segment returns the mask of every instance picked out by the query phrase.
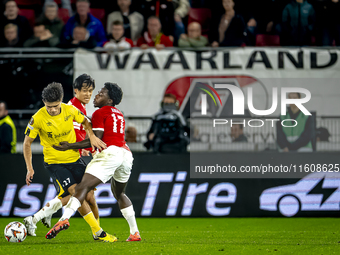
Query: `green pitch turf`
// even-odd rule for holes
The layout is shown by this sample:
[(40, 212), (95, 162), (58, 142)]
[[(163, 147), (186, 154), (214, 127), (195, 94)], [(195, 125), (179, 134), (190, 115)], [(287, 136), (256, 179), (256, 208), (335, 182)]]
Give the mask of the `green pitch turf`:
[[(91, 235), (89, 227), (82, 218), (71, 218), (69, 230), (60, 232), (54, 240), (48, 240), (44, 237), (48, 229), (38, 222), (37, 237), (27, 237), (23, 243), (8, 243), (4, 237), (0, 238), (0, 255), (15, 254), (53, 255), (60, 254), (64, 255), (93, 254), (99, 255), (108, 254), (195, 254), (307, 254), (340, 254), (340, 218), (203, 218), (163, 218), (159, 219), (153, 218), (138, 218), (137, 222), (141, 233), (142, 241), (129, 243), (125, 241), (129, 234), (128, 226), (124, 218), (101, 218), (101, 225), (108, 233), (115, 234), (120, 240), (115, 243), (103, 243), (93, 241)], [(22, 221), (22, 218), (0, 218), (0, 225), (3, 230), (10, 221)], [(57, 218), (53, 218), (52, 223), (56, 223)]]

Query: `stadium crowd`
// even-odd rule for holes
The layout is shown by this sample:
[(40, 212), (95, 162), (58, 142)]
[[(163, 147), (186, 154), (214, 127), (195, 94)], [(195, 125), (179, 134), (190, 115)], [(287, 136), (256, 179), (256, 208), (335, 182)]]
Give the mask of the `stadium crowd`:
[(266, 0), (257, 1), (247, 0), (217, 0), (213, 1), (199, 0), (119, 0), (112, 1), (95, 0), (44, 0), (5, 0), (1, 7), (2, 16), (0, 22), (2, 32), (0, 38), (0, 47), (31, 47), (90, 48), (101, 47), (117, 49), (128, 49), (132, 47), (140, 47), (144, 49), (151, 47), (155, 47), (159, 50), (165, 47), (177, 46), (182, 47), (195, 47), (210, 46), (214, 47), (249, 46), (340, 46), (340, 5), (339, 0)]

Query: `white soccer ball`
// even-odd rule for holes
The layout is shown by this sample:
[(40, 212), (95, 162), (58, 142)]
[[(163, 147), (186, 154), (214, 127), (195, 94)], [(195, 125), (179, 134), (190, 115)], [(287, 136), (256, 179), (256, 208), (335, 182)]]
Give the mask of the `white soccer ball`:
[(23, 242), (25, 239), (27, 235), (27, 230), (24, 224), (20, 222), (10, 222), (5, 228), (4, 233), (5, 237), (8, 242)]

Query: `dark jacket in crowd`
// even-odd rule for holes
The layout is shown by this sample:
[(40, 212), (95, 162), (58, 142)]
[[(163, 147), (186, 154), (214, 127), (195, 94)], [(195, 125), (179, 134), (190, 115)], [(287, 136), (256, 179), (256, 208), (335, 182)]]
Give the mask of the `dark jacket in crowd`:
[(283, 11), (282, 18), (282, 26), (281, 45), (294, 46), (306, 46), (311, 44), (311, 37), (315, 24), (315, 13), (314, 9), (311, 4), (310, 4), (305, 1), (302, 3), (298, 3), (294, 0), (285, 7)]
[[(168, 35), (173, 35), (174, 31), (175, 24), (174, 19), (174, 6), (172, 2), (167, 0), (160, 0), (159, 3), (159, 11), (158, 16), (160, 20), (162, 27), (162, 31), (165, 35), (170, 36)], [(156, 10), (157, 6), (156, 4), (157, 0), (143, 0), (141, 5), (142, 7), (142, 13), (144, 17), (145, 27), (146, 30), (147, 28), (147, 19), (151, 16), (157, 16), (157, 12)]]
[(92, 49), (96, 47), (97, 46), (97, 42), (93, 36), (90, 36), (86, 41), (82, 41), (77, 44), (74, 44), (73, 42), (73, 38), (71, 38), (68, 40), (58, 44), (57, 47), (60, 48), (76, 48), (80, 47), (81, 48)]
[(51, 33), (57, 37), (60, 38), (64, 24), (59, 18), (57, 18), (52, 21), (51, 21), (44, 16), (42, 16), (39, 20), (45, 27), (46, 29), (50, 30)]
[(236, 13), (235, 14), (235, 15), (232, 19), (226, 31), (225, 32), (224, 40), (221, 42), (219, 42), (219, 30), (219, 25), (224, 14), (220, 16), (219, 20), (215, 20), (214, 24), (211, 30), (210, 37), (210, 42), (214, 42), (214, 41), (218, 42), (220, 47), (236, 46), (240, 46), (244, 43), (247, 43), (247, 34), (246, 29), (247, 29), (246, 25), (242, 16)]

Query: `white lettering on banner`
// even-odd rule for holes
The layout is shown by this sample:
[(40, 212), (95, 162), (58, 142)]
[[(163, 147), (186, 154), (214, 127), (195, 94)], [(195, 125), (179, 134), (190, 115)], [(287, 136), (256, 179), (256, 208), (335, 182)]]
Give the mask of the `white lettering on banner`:
[[(177, 210), (178, 206), (181, 196), (184, 184), (175, 184), (172, 191), (168, 206), (166, 213), (167, 216), (172, 216), (176, 215)], [(187, 174), (187, 172), (177, 172), (176, 179), (176, 181), (185, 181)]]
[(3, 202), (0, 208), (0, 215), (5, 216), (9, 216), (12, 206), (16, 191), (17, 187), (17, 184), (8, 184), (6, 188), (5, 194), (4, 197)]
[[(228, 183), (221, 183), (216, 185), (210, 190), (208, 198), (206, 203), (206, 207), (209, 214), (215, 216), (224, 216), (229, 215), (231, 207), (230, 206), (221, 208), (216, 206), (217, 203), (235, 203), (236, 199), (237, 192), (236, 187), (234, 184)], [(218, 194), (223, 191), (225, 191), (229, 192), (227, 196), (218, 196)]]
[[(100, 204), (106, 204), (104, 205), (111, 204), (116, 204), (117, 202), (117, 201), (114, 197), (111, 190), (111, 184), (109, 183), (104, 183), (106, 184), (101, 184), (96, 187), (95, 196), (96, 201), (99, 207)], [(112, 212), (112, 207), (107, 207), (109, 208), (98, 208), (99, 210), (99, 215), (102, 217), (110, 216)], [(108, 192), (108, 196), (107, 197), (103, 197), (99, 196), (104, 192)]]
[(207, 191), (209, 183), (205, 183), (198, 185), (195, 183), (190, 183), (189, 186), (186, 197), (184, 203), (181, 215), (185, 216), (189, 216), (191, 215), (195, 200), (197, 195), (201, 193), (205, 193)]
[[(20, 203), (31, 206), (29, 208), (25, 208), (15, 207), (14, 210), (13, 215), (16, 216), (24, 217), (32, 215), (44, 206), (57, 195), (57, 193), (53, 184), (48, 185), (43, 204), (41, 204), (39, 198), (29, 194), (33, 192), (36, 193), (42, 193), (44, 184), (32, 184), (29, 186), (22, 186), (18, 193), (18, 196)], [(96, 187), (95, 195), (96, 201), (98, 205), (105, 204), (105, 205), (112, 204), (116, 204), (117, 202), (113, 195), (111, 191), (111, 186), (108, 182), (107, 184), (101, 184)], [(2, 204), (0, 208), (0, 216), (9, 216), (11, 212), (17, 188), (17, 184), (8, 184), (6, 188)], [(112, 210), (112, 206), (107, 208), (99, 208), (99, 213), (101, 217), (111, 216)], [(108, 196), (101, 196), (102, 192), (107, 192)]]
[(23, 186), (20, 190), (18, 196), (21, 203), (31, 206), (28, 208), (24, 209), (17, 207), (14, 208), (14, 213), (12, 213), (16, 216), (24, 217), (32, 215), (38, 211), (40, 209), (41, 205), (40, 200), (36, 197), (28, 194), (32, 192), (37, 192), (41, 193), (43, 189), (43, 184), (32, 184), (29, 186)]
[(141, 214), (143, 216), (150, 216), (152, 212), (156, 198), (159, 186), (161, 182), (172, 182), (174, 174), (175, 173), (141, 173), (139, 177), (139, 182), (149, 182), (149, 184), (147, 192), (143, 206)]

